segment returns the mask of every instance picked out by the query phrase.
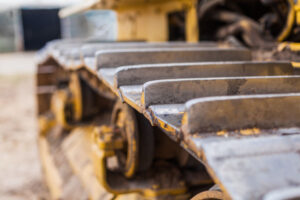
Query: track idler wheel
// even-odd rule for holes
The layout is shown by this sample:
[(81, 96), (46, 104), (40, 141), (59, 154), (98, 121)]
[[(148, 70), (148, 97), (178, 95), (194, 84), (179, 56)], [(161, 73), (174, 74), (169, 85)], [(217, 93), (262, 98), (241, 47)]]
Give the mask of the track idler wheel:
[(133, 177), (136, 172), (144, 171), (150, 168), (153, 159), (154, 151), (154, 138), (153, 131), (152, 127), (146, 119), (126, 104), (121, 102), (117, 102), (114, 107), (112, 115), (112, 124), (115, 132), (121, 134), (124, 141), (124, 148), (116, 151), (116, 154), (119, 165), (124, 175), (128, 178)]

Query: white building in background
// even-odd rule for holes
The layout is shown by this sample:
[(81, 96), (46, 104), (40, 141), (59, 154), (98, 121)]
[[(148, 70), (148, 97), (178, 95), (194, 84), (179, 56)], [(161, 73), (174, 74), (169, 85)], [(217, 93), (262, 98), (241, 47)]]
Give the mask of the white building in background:
[(115, 41), (117, 37), (117, 20), (114, 12), (106, 10), (93, 10), (80, 13), (61, 19), (58, 18), (58, 11), (62, 8), (73, 4), (77, 4), (85, 0), (0, 0), (0, 26), (2, 27), (0, 30), (0, 52), (7, 51), (32, 50), (40, 49), (48, 41), (60, 38), (82, 38), (86, 40), (96, 41)]
[(82, 2), (82, 0), (0, 0), (0, 9), (7, 8), (7, 7), (11, 7), (28, 6), (37, 5), (42, 6), (40, 5), (51, 6), (65, 6)]

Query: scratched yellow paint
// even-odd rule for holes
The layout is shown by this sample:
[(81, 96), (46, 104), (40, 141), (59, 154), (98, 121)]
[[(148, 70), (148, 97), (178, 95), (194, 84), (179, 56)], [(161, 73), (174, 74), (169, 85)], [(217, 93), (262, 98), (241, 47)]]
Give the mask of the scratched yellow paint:
[(71, 101), (74, 108), (74, 117), (76, 121), (80, 121), (82, 117), (82, 98), (80, 82), (79, 78), (77, 73), (72, 73), (70, 82), (69, 87), (72, 94), (72, 98)]
[(174, 128), (170, 126), (166, 123), (163, 121), (159, 119), (157, 119), (159, 126), (160, 127), (166, 131), (170, 133), (174, 133), (175, 136), (175, 132), (176, 132)]
[(220, 130), (222, 131), (218, 131), (217, 134), (219, 136), (223, 136), (229, 133), (225, 130)]
[(251, 128), (253, 129), (245, 129), (238, 131), (243, 135), (256, 135), (261, 133), (260, 129), (256, 128)]

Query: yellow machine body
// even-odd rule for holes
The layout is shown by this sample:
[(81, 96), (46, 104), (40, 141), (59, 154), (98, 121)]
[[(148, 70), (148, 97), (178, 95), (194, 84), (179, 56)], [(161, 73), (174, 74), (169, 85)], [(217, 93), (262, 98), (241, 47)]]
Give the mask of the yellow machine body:
[(112, 1), (97, 1), (76, 7), (66, 8), (60, 12), (60, 17), (65, 17), (75, 13), (81, 10), (90, 9), (106, 9), (113, 10), (117, 13), (118, 27), (118, 40), (123, 41), (130, 40), (155, 42), (168, 40), (168, 14), (175, 12), (184, 12), (186, 20), (186, 41), (191, 42), (197, 42), (199, 38), (198, 39), (197, 8), (197, 0), (152, 0), (148, 1), (144, 0)]
[[(178, 112), (176, 117), (183, 115), (181, 119), (175, 122), (184, 125), (178, 127), (168, 121), (149, 111), (145, 101), (145, 89), (143, 85), (140, 99), (138, 104), (119, 91), (117, 84), (118, 79), (114, 77), (113, 81), (108, 81), (99, 75), (101, 67), (106, 69), (117, 68), (104, 65), (119, 59), (116, 57), (108, 57), (109, 62), (90, 68), (81, 53), (79, 66), (68, 65), (59, 60), (67, 54), (72, 49), (71, 45), (82, 47), (91, 43), (83, 40), (77, 44), (69, 43), (54, 44), (53, 49), (49, 48), (49, 55), (40, 63), (37, 78), (40, 134), (38, 138), (41, 158), (46, 181), (53, 199), (64, 199), (66, 187), (65, 178), (61, 174), (66, 171), (60, 164), (61, 160), (68, 163), (71, 172), (75, 174), (90, 199), (147, 199), (151, 200), (166, 199), (175, 199), (180, 200), (187, 199), (193, 195), (189, 189), (195, 186), (208, 187), (195, 196), (192, 200), (215, 199), (230, 199), (231, 192), (224, 185), (212, 169), (206, 169), (208, 160), (203, 149), (191, 142), (203, 139), (209, 134), (205, 132), (204, 136), (195, 134), (185, 129), (190, 122), (191, 113), (169, 107), (162, 112)], [(154, 64), (168, 64), (172, 67), (185, 63), (189, 71), (190, 63), (205, 65), (208, 61), (214, 64), (208, 67), (214, 68), (217, 62), (223, 61), (220, 68), (231, 64), (236, 67), (241, 62), (245, 62), (242, 66), (244, 70), (238, 78), (245, 77), (251, 82), (245, 66), (258, 65), (257, 70), (264, 68), (271, 68), (268, 63), (263, 64), (251, 58), (251, 52), (239, 46), (230, 47), (216, 43), (196, 46), (184, 43), (151, 43), (157, 45), (156, 49), (137, 42), (165, 42), (169, 40), (169, 16), (173, 13), (183, 13), (185, 17), (185, 41), (189, 43), (195, 43), (199, 41), (199, 31), (198, 0), (92, 0), (78, 6), (69, 7), (60, 11), (60, 17), (66, 17), (79, 12), (94, 9), (104, 9), (116, 11), (118, 26), (117, 41), (132, 41), (125, 44), (129, 50), (122, 50), (124, 43), (101, 43), (102, 47), (100, 53), (114, 53), (118, 51), (113, 45), (120, 45), (120, 56), (124, 53), (134, 54), (137, 63), (132, 64), (142, 68), (149, 64), (152, 70), (156, 70)], [(295, 26), (300, 25), (300, 1), (287, 0), (289, 10), (285, 25), (276, 38), (277, 42), (281, 42), (278, 48), (279, 52), (288, 47), (291, 51), (300, 51), (300, 44), (283, 42), (289, 37)], [(151, 145), (143, 144), (145, 149), (152, 145), (157, 149), (153, 155), (153, 162), (148, 169), (149, 177), (142, 173), (136, 178), (138, 171), (138, 157), (136, 152), (141, 149), (139, 143), (151, 128), (151, 134), (162, 134), (154, 138), (160, 142)], [(234, 131), (223, 129), (217, 130), (214, 136), (225, 140), (229, 137), (238, 133), (240, 138), (253, 137), (263, 137), (265, 130), (255, 127), (246, 127)], [(294, 74), (294, 69), (281, 70), (284, 65), (292, 68), (288, 63), (274, 63), (280, 70), (272, 69), (262, 73), (265, 77), (279, 75), (285, 76)], [(113, 171), (108, 167), (111, 157), (119, 159), (120, 151), (126, 149), (125, 166), (119, 171)], [(170, 178), (176, 183), (157, 185), (161, 180), (152, 181), (152, 175), (164, 176), (174, 169), (175, 176)], [(145, 52), (153, 50), (155, 56), (148, 54), (143, 57), (154, 56), (145, 63), (139, 63), (139, 45)], [(182, 175), (180, 170), (189, 170), (190, 165), (199, 167), (190, 176), (190, 183), (186, 174)], [(175, 56), (171, 56), (175, 48), (183, 55), (180, 60)], [(256, 88), (260, 89), (260, 84), (254, 82), (250, 91), (255, 94)], [(162, 171), (153, 169), (154, 161), (164, 161), (158, 165)], [(209, 59), (211, 53), (203, 52), (208, 49), (219, 54)], [(67, 50), (56, 57), (55, 53), (69, 45)], [(181, 77), (182, 70), (175, 78), (184, 82), (185, 76)], [(233, 76), (224, 69), (224, 79)], [(199, 172), (204, 172), (198, 181), (194, 175)], [(252, 23), (246, 23), (246, 30), (252, 30)], [(130, 66), (122, 63), (112, 63), (119, 67)], [(215, 68), (208, 79), (219, 73)], [(206, 91), (222, 90), (223, 85)], [(219, 55), (227, 51), (233, 51), (225, 55), (224, 59)], [(300, 62), (293, 62), (294, 67), (300, 68)], [(189, 57), (194, 52), (199, 51), (199, 56)], [(136, 92), (136, 88), (132, 87), (128, 94)], [(240, 94), (230, 91), (235, 89), (229, 88), (228, 91), (234, 93), (232, 96)], [(214, 189), (209, 189), (213, 184), (219, 185)], [(134, 79), (139, 79), (138, 74), (133, 74)], [(156, 77), (149, 82), (160, 81)], [(187, 77), (196, 79), (192, 73)], [(149, 123), (141, 122), (141, 117)], [(193, 89), (198, 86), (192, 85), (189, 89)], [(51, 51), (60, 46), (56, 52)], [(94, 56), (95, 60), (99, 59), (98, 55)], [(155, 62), (155, 58), (163, 61)], [(176, 138), (179, 134), (183, 134), (180, 138)], [(134, 58), (128, 55), (128, 60)], [(256, 73), (256, 78), (262, 74)], [(164, 63), (165, 59), (172, 59)], [(108, 49), (105, 45), (111, 45)], [(192, 134), (196, 136), (187, 137)], [(203, 59), (198, 60), (203, 55)], [(254, 72), (249, 75), (254, 76)], [(180, 89), (179, 85), (176, 90)]]

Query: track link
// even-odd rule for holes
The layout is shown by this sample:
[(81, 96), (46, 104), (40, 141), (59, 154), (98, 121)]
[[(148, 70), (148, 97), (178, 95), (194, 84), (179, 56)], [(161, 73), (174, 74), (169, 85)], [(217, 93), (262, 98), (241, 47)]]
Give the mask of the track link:
[[(68, 73), (75, 73), (98, 94), (102, 102), (110, 102), (121, 101), (134, 109), (148, 120), (151, 125), (159, 128), (177, 144), (197, 160), (200, 166), (204, 165), (213, 181), (220, 187), (221, 195), (229, 199), (268, 199), (279, 196), (281, 190), (287, 190), (286, 197), (300, 197), (299, 193), (293, 191), (300, 186), (300, 159), (299, 154), (300, 128), (300, 77), (296, 71), (289, 62), (275, 61), (254, 61), (249, 50), (215, 43), (200, 43), (196, 44), (178, 43), (96, 43), (64, 41), (55, 41), (47, 45), (40, 53), (39, 76), (44, 76), (42, 72), (46, 70), (49, 62), (54, 62), (55, 69), (51, 68), (49, 82), (38, 81), (38, 91), (40, 105), (51, 100), (51, 92), (41, 92), (43, 88), (53, 86), (58, 87), (59, 83), (68, 80)], [(50, 111), (50, 106), (40, 106), (40, 115)], [(82, 109), (87, 109), (88, 105), (82, 105)], [(65, 72), (58, 75), (59, 70)]]

